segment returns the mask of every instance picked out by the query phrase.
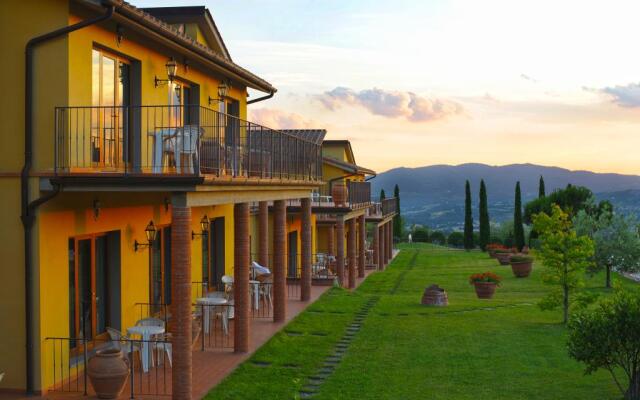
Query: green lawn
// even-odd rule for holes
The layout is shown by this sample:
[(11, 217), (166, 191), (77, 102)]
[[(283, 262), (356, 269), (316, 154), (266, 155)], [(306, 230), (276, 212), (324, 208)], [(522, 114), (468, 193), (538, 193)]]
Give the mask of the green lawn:
[[(549, 288), (541, 283), (538, 264), (530, 278), (516, 280), (508, 267), (498, 266), (496, 261), (479, 252), (465, 252), (415, 244), (405, 246), (387, 270), (371, 275), (354, 293), (333, 288), (260, 349), (208, 395), (207, 399), (295, 399), (310, 377), (315, 375), (366, 301), (374, 297), (378, 298), (336, 369), (320, 386), (313, 399), (616, 399), (621, 397), (609, 376), (605, 372), (585, 376), (581, 365), (568, 358), (560, 312), (542, 312), (535, 304)], [(504, 277), (503, 284), (492, 300), (479, 300), (466, 280), (470, 273), (492, 270)], [(424, 307), (419, 304), (423, 289), (434, 282), (447, 289), (450, 305), (445, 308)], [(587, 289), (608, 294), (603, 288), (604, 278), (599, 275), (587, 280)], [(635, 287), (634, 283), (624, 280), (626, 286)]]

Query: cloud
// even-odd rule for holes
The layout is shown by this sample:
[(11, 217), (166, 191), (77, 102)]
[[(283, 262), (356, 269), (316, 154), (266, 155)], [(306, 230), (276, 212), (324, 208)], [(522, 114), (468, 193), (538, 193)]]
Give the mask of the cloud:
[(249, 109), (249, 120), (258, 124), (275, 129), (296, 129), (319, 128), (315, 122), (295, 113), (291, 113), (276, 109), (264, 108), (258, 109)]
[(520, 77), (521, 78), (525, 80), (529, 81), (533, 83), (537, 83), (539, 81), (532, 77), (525, 74), (521, 74)]
[(444, 99), (432, 99), (423, 97), (411, 92), (391, 91), (376, 88), (359, 91), (344, 87), (337, 87), (316, 97), (323, 106), (329, 110), (334, 111), (344, 106), (362, 106), (372, 114), (390, 118), (404, 118), (412, 122), (425, 122), (443, 119), (453, 115), (464, 114), (464, 109), (460, 103)]
[(640, 107), (640, 83), (630, 83), (630, 84), (623, 86), (606, 87), (599, 90), (599, 92), (608, 96), (611, 98), (612, 102), (622, 107), (626, 107), (631, 108)]

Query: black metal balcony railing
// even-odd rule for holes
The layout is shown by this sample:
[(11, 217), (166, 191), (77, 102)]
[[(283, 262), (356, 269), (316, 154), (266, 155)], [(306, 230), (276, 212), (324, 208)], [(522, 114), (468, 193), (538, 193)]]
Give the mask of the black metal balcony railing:
[(395, 197), (394, 198), (384, 199), (381, 202), (382, 213), (384, 217), (385, 216), (394, 213), (397, 211), (397, 201)]
[(371, 203), (371, 182), (358, 182), (352, 181), (348, 183), (348, 201), (351, 207), (358, 206), (365, 206)]
[(109, 172), (129, 174), (150, 174), (154, 175), (171, 174), (197, 176), (202, 174), (229, 177), (317, 181), (321, 180), (321, 145), (302, 138), (257, 124), (201, 106), (137, 106), (103, 106), (59, 107), (55, 108), (55, 170), (56, 174)]

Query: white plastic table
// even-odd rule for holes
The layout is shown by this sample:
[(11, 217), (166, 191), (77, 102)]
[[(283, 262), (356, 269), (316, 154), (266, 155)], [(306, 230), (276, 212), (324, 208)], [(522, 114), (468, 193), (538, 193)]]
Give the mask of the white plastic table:
[(162, 334), (166, 331), (164, 327), (156, 326), (135, 326), (127, 329), (127, 333), (130, 335), (140, 335), (143, 341), (141, 348), (141, 352), (142, 366), (145, 373), (149, 371), (149, 361), (151, 358), (151, 353), (149, 344), (151, 337), (157, 335)]
[(254, 280), (250, 280), (249, 283), (252, 286), (253, 290), (253, 294), (254, 306), (255, 310), (259, 310), (259, 291), (260, 281)]
[[(202, 309), (203, 321), (203, 329), (205, 334), (208, 334), (210, 330), (210, 306), (217, 306), (229, 304), (228, 303), (227, 299), (219, 297), (204, 297), (195, 299), (198, 305), (203, 305)], [(222, 319), (223, 327), (225, 334), (228, 334), (228, 328), (227, 313), (222, 311)]]

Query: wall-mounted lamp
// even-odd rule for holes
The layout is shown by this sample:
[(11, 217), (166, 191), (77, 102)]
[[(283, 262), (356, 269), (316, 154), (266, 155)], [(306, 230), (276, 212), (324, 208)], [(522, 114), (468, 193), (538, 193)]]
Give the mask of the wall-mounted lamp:
[(95, 220), (97, 220), (99, 216), (101, 207), (101, 204), (99, 200), (97, 199), (95, 199), (92, 204), (94, 219)]
[(204, 236), (208, 234), (210, 222), (209, 219), (207, 215), (204, 215), (200, 221), (201, 229), (201, 233), (196, 233), (192, 230), (192, 240), (194, 240), (196, 236)]
[(156, 76), (154, 77), (155, 81), (155, 87), (166, 84), (173, 81), (175, 78), (177, 74), (177, 63), (172, 57), (166, 64), (165, 66), (167, 71), (167, 75), (168, 79), (160, 79)]
[(220, 85), (219, 83), (217, 94), (218, 98), (213, 98), (209, 96), (208, 99), (208, 104), (211, 105), (215, 102), (224, 102), (224, 101), (227, 96), (229, 90), (229, 86), (225, 81), (221, 81)]
[(136, 251), (137, 252), (139, 248), (146, 247), (151, 248), (153, 247), (153, 243), (156, 239), (157, 231), (152, 221), (151, 220), (145, 229), (145, 233), (147, 241), (147, 243), (139, 243), (136, 239), (134, 242), (134, 251)]
[(124, 37), (124, 29), (119, 23), (116, 27), (116, 42), (118, 47), (119, 47)]

